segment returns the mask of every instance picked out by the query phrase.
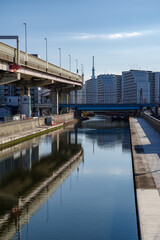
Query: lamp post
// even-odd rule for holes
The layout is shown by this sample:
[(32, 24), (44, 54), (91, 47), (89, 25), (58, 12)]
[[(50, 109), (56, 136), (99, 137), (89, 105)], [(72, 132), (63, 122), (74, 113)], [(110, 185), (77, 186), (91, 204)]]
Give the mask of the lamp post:
[(78, 60), (76, 58), (76, 72), (78, 75)]
[(71, 55), (69, 55), (69, 70), (71, 73)]
[(25, 51), (27, 54), (27, 24), (25, 23), (22, 24), (25, 26)]
[(61, 48), (57, 48), (59, 49), (59, 65), (61, 69)]
[(46, 62), (48, 61), (48, 57), (47, 50), (48, 52), (47, 45), (47, 38), (44, 38), (44, 39), (46, 42)]

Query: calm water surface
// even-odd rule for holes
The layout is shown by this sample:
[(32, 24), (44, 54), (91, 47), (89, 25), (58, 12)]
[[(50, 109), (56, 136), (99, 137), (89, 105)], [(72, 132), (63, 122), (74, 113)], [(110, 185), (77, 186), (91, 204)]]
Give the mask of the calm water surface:
[[(0, 239), (27, 240), (39, 240), (43, 239), (66, 240), (133, 240), (138, 239), (132, 171), (129, 129), (127, 123), (119, 122), (111, 122), (104, 117), (95, 117), (77, 126), (71, 125), (65, 129), (45, 135), (4, 150), (0, 152)], [(53, 182), (52, 180), (48, 185), (44, 185), (46, 180), (50, 178), (56, 170), (70, 159), (76, 154), (80, 154), (75, 163), (71, 165), (68, 169)], [(23, 209), (19, 211), (18, 207), (23, 203)]]

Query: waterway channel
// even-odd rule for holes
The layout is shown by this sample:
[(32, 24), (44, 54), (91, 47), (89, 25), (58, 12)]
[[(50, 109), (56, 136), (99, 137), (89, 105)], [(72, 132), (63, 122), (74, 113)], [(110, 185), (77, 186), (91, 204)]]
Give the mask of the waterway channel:
[[(62, 129), (41, 136), (6, 149), (0, 151), (0, 239), (7, 240), (11, 239), (16, 240), (48, 240), (52, 239), (57, 240), (134, 240), (138, 239), (132, 167), (129, 128), (128, 122), (112, 122), (104, 116), (96, 116), (80, 124), (70, 125)], [(61, 173), (53, 180), (53, 177), (61, 166), (68, 163), (68, 161), (72, 161), (65, 170)]]

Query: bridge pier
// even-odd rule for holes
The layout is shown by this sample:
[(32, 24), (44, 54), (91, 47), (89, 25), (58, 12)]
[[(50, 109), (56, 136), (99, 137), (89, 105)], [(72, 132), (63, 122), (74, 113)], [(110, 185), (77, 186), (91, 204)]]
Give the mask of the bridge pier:
[(60, 94), (60, 102), (59, 100), (60, 104), (63, 104), (64, 98), (64, 93), (62, 91)]
[[(68, 92), (67, 95), (67, 104), (69, 104), (70, 100), (70, 92)], [(69, 108), (67, 106), (67, 114), (69, 112)]]
[(77, 104), (77, 90), (75, 90), (75, 104)]
[(53, 91), (52, 89), (51, 93), (51, 97), (52, 109), (52, 114), (56, 114), (59, 115), (59, 91), (57, 90), (58, 91)]

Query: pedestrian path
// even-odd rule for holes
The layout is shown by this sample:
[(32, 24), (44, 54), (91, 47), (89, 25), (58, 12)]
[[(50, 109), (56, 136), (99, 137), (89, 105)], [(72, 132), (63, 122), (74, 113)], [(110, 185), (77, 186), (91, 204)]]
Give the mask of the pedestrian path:
[(135, 180), (136, 186), (137, 202), (139, 218), (140, 224), (141, 238), (145, 240), (160, 240), (160, 134), (153, 129), (144, 119), (140, 118), (131, 118), (130, 121), (132, 148), (134, 168)]
[(63, 126), (63, 122), (59, 122), (61, 123), (56, 123), (52, 126), (48, 126), (46, 125), (37, 127), (37, 128), (32, 129), (24, 131), (20, 133), (7, 135), (8, 136), (4, 136), (0, 138), (0, 148), (4, 146), (6, 144), (8, 144), (12, 142), (13, 143), (17, 141), (17, 140), (24, 139), (24, 138), (37, 136), (38, 134), (42, 134), (47, 132), (50, 131), (55, 130), (53, 129), (59, 127)]

